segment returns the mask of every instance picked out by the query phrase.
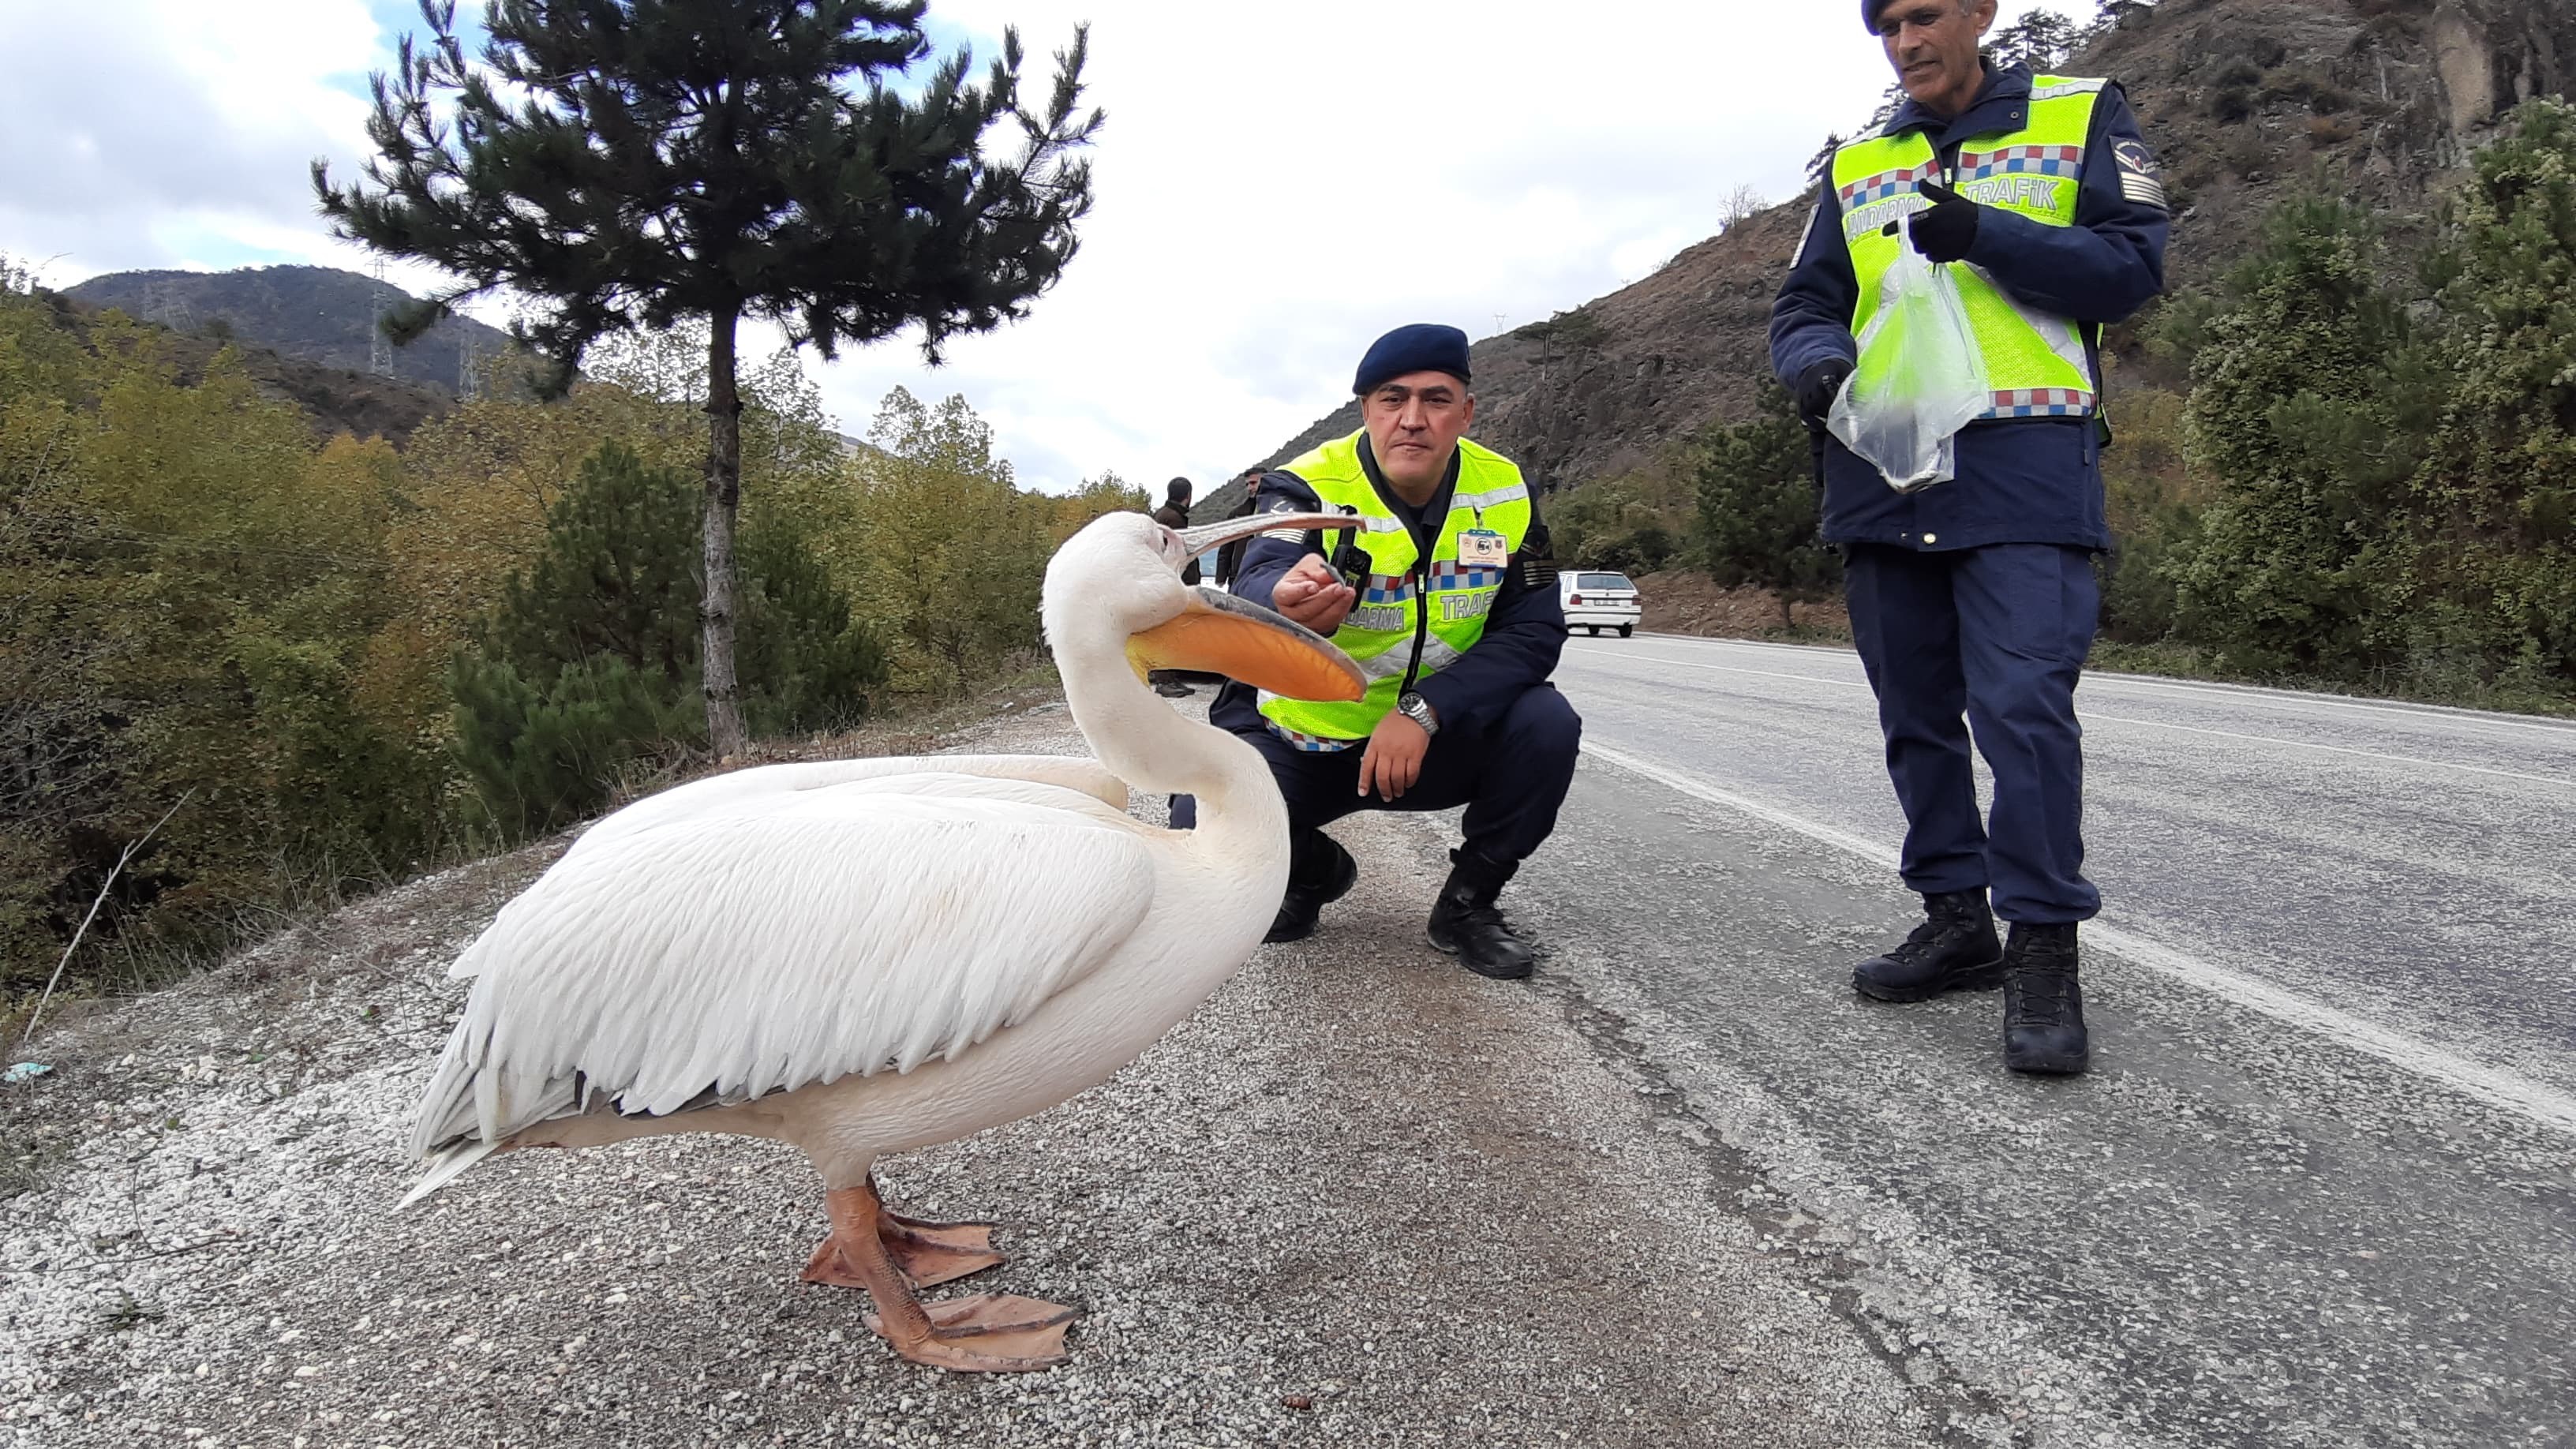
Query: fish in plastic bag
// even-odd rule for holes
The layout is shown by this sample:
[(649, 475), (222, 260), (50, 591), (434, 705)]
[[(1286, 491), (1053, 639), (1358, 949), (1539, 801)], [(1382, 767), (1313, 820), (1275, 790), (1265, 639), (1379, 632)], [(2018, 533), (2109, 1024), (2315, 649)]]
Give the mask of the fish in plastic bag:
[(1910, 215), (1903, 219), (1898, 257), (1881, 281), (1877, 310), (1860, 335), (1857, 365), (1830, 409), (1828, 430), (1855, 454), (1875, 466), (1898, 493), (1908, 492), (1955, 477), (1955, 434), (1992, 407), (1992, 395), (1980, 348), (1949, 267), (1932, 263), (1913, 247)]

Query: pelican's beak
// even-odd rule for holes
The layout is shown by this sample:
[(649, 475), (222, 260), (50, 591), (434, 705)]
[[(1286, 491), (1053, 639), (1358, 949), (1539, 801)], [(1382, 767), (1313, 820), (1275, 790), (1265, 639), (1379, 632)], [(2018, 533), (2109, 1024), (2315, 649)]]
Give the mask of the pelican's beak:
[(1193, 589), (1183, 611), (1171, 620), (1131, 636), (1126, 651), (1140, 680), (1153, 668), (1215, 672), (1289, 699), (1354, 702), (1364, 696), (1367, 682), (1358, 665), (1330, 641), (1260, 605), (1205, 586)]
[(1276, 530), (1306, 531), (1354, 527), (1359, 521), (1350, 515), (1325, 512), (1256, 514), (1175, 531), (1184, 546), (1183, 558), (1195, 558), (1211, 549), (1264, 532)]

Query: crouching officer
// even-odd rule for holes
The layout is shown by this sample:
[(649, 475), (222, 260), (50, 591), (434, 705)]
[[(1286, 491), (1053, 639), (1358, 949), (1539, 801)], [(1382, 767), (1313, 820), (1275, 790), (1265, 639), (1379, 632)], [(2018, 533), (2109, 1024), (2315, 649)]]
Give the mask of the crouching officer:
[[(1857, 644), (1879, 703), (1888, 767), (1907, 820), (1900, 875), (1926, 901), (1926, 920), (1900, 946), (1855, 968), (1856, 989), (1878, 1000), (1916, 1002), (1955, 988), (2005, 986), (2004, 1062), (2017, 1072), (2081, 1073), (2090, 1059), (2078, 981), (2077, 924), (2096, 915), (2099, 895), (2082, 873), (2080, 732), (2073, 695), (2096, 628), (2098, 597), (2090, 556), (2110, 545), (2101, 478), (2100, 333), (2160, 292), (2168, 219), (2156, 165), (2117, 86), (1996, 65), (1978, 50), (1997, 0), (1862, 0), (1862, 19), (1878, 37), (1909, 99), (1881, 134), (1840, 147), (1771, 322), (1772, 363), (1812, 426), (1820, 426), (1857, 355), (1856, 336), (1873, 319), (1881, 281), (1904, 245), (1893, 223), (1911, 213), (1911, 243), (1934, 263), (1950, 263), (1991, 376), (1992, 407), (1956, 437), (1956, 480), (1902, 495), (1836, 441), (1824, 445), (1823, 537), (1846, 547), (1848, 600)], [(1995, 777), (1990, 825), (1979, 818), (1970, 754), (1971, 730)], [(1997, 943), (1995, 914), (2010, 924), (2010, 939)]]
[[(1530, 491), (1513, 463), (1463, 437), (1475, 417), (1465, 333), (1428, 323), (1390, 331), (1369, 349), (1354, 377), (1365, 426), (1259, 479), (1263, 512), (1348, 512), (1351, 531), (1263, 534), (1248, 545), (1232, 590), (1332, 638), (1368, 675), (1369, 691), (1358, 703), (1288, 701), (1228, 683), (1210, 712), (1211, 721), (1251, 742), (1268, 759), (1287, 805), (1293, 839), (1290, 881), (1267, 941), (1292, 941), (1313, 934), (1321, 908), (1356, 884), (1356, 861), (1320, 828), (1357, 810), (1435, 811), (1465, 805), (1462, 842), (1428, 920), (1429, 941), (1484, 977), (1528, 976), (1533, 956), (1500, 916), (1496, 897), (1552, 830), (1576, 767), (1581, 721), (1549, 681), (1567, 637), (1546, 535)], [(1193, 823), (1194, 802), (1174, 799), (1174, 825)]]

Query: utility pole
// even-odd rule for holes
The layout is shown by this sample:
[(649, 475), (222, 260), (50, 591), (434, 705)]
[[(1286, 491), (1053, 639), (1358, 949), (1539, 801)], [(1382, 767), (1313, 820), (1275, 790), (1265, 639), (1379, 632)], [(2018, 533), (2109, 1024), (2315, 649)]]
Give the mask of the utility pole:
[(383, 325), (387, 309), (387, 290), (383, 260), (379, 257), (374, 269), (369, 330), (370, 348), (369, 371), (380, 376), (392, 376), (394, 372), (391, 345), (385, 334)]

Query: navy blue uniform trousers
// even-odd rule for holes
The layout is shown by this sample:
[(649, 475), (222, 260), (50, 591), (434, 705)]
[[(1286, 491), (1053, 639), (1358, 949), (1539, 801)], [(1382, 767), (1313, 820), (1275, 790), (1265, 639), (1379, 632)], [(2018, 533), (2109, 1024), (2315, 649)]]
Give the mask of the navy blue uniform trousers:
[[(1416, 783), (1395, 801), (1356, 793), (1363, 750), (1302, 752), (1264, 726), (1234, 730), (1266, 757), (1285, 800), (1293, 836), (1363, 810), (1432, 811), (1467, 806), (1462, 822), (1465, 847), (1498, 864), (1515, 865), (1531, 856), (1551, 833), (1573, 777), (1581, 732), (1580, 716), (1552, 685), (1543, 684), (1524, 690), (1501, 716), (1482, 727), (1443, 728), (1430, 742)], [(1170, 816), (1175, 829), (1195, 826), (1195, 798), (1175, 795)]]
[[(1863, 543), (1847, 549), (1847, 598), (1858, 649), (1878, 700), (1889, 772), (1908, 824), (1899, 870), (1910, 889), (1927, 894), (1991, 889), (1995, 912), (2009, 923), (2056, 924), (2089, 920), (2099, 909), (2099, 894), (2082, 873), (2082, 759), (2074, 692), (2098, 622), (2098, 590), (2087, 549), (2045, 544), (2003, 544), (1940, 553)], [(1970, 751), (1971, 731), (1994, 779), (1991, 825), (1980, 819)]]

